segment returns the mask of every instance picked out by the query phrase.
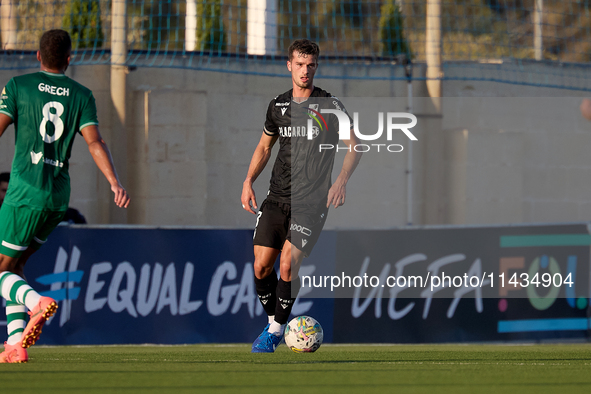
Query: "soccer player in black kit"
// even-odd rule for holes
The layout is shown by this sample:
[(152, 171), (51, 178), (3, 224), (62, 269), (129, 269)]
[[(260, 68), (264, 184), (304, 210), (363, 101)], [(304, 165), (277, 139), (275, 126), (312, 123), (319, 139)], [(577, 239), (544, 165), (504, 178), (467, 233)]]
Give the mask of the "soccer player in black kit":
[[(352, 132), (351, 139), (342, 141), (348, 148), (340, 174), (333, 184), (331, 174), (339, 138), (338, 120), (334, 114), (320, 114), (322, 109), (340, 110), (346, 112), (340, 101), (329, 93), (313, 85), (313, 79), (318, 67), (319, 46), (304, 38), (293, 42), (289, 49), (288, 69), (291, 73), (293, 88), (271, 100), (267, 112), (263, 133), (253, 155), (242, 191), (241, 200), (244, 210), (254, 214), (258, 207), (252, 184), (264, 169), (271, 155), (272, 148), (278, 139), (280, 147), (273, 169), (268, 195), (257, 214), (257, 220), (253, 239), (255, 260), (254, 264), (255, 282), (257, 294), (268, 317), (268, 324), (253, 344), (252, 353), (273, 353), (280, 342), (300, 285), (298, 271), (304, 257), (308, 256), (318, 239), (331, 204), (336, 208), (345, 203), (346, 185), (362, 154), (352, 149), (358, 141)], [(280, 279), (275, 273), (274, 264), (280, 252)], [(312, 123), (307, 120), (313, 117), (315, 121), (312, 130), (307, 130)], [(327, 147), (332, 145), (333, 149), (319, 149), (321, 145)]]

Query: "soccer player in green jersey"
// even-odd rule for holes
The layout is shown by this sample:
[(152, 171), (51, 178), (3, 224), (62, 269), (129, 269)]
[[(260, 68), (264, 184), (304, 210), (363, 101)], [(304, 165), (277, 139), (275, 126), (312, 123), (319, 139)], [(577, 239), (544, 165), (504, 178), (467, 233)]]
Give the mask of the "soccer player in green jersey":
[[(119, 181), (110, 153), (99, 132), (95, 100), (91, 91), (64, 74), (70, 62), (71, 40), (67, 32), (60, 30), (49, 30), (41, 38), (37, 59), (41, 62), (40, 72), (12, 78), (5, 87), (0, 98), (0, 137), (10, 124), (14, 123), (16, 147), (8, 190), (0, 211), (0, 293), (6, 300), (8, 335), (4, 352), (0, 354), (0, 363), (16, 363), (28, 361), (27, 348), (36, 342), (46, 320), (54, 314), (57, 307), (56, 300), (41, 296), (26, 283), (23, 272), (26, 261), (46, 241), (48, 236), (61, 220), (67, 210), (70, 196), (69, 161), (74, 137), (78, 132), (82, 135), (96, 164), (110, 183), (116, 205), (127, 209), (129, 197)], [(25, 306), (29, 309), (30, 318), (27, 325)]]

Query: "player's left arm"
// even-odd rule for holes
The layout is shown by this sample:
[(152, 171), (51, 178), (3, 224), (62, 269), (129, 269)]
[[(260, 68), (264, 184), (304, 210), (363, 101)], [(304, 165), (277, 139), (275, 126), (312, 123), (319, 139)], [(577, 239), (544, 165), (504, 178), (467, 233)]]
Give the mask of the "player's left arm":
[(128, 207), (130, 199), (126, 191), (121, 184), (118, 178), (112, 159), (110, 152), (105, 142), (101, 136), (97, 125), (89, 125), (80, 130), (83, 136), (88, 145), (89, 151), (98, 167), (107, 179), (111, 186), (111, 189), (115, 195), (114, 200), (117, 206), (124, 208)]
[(11, 123), (12, 125), (13, 120), (11, 117), (3, 113), (0, 113), (0, 138)]
[(327, 202), (327, 209), (332, 203), (336, 209), (337, 208), (345, 203), (346, 193), (346, 185), (349, 179), (356, 168), (361, 158), (362, 154), (361, 152), (356, 152), (354, 148), (359, 142), (352, 130), (351, 135), (351, 139), (343, 141), (349, 148), (345, 156), (340, 174), (329, 190)]

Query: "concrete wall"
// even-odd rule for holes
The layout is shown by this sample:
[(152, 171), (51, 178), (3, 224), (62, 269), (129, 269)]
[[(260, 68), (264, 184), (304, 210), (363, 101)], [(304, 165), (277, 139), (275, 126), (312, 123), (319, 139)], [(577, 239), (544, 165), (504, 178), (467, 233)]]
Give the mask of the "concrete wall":
[[(132, 224), (167, 225), (197, 225), (239, 228), (252, 227), (255, 219), (240, 208), (240, 193), (250, 159), (260, 137), (268, 100), (292, 87), (288, 75), (284, 78), (180, 69), (140, 68), (129, 73), (127, 83), (127, 133), (114, 133), (108, 66), (79, 66), (68, 69), (68, 75), (92, 89), (97, 100), (101, 132), (110, 147), (132, 199), (127, 215), (113, 221), (115, 209), (107, 182), (96, 168), (81, 137), (75, 144), (71, 161), (72, 193), (71, 206), (78, 208), (91, 223), (122, 222)], [(420, 122), (414, 130), (420, 141), (413, 142), (413, 224), (477, 224), (591, 220), (591, 161), (586, 149), (591, 143), (591, 126), (578, 113), (579, 98), (572, 91), (532, 88), (505, 84), (445, 81), (442, 118), (434, 115), (430, 99), (416, 99), (413, 106)], [(406, 179), (408, 143), (405, 151), (394, 156), (366, 154), (349, 184), (347, 205), (330, 213), (326, 228), (382, 228), (404, 225), (406, 221), (407, 199)], [(406, 81), (318, 78), (316, 84), (346, 101), (346, 97), (399, 97), (396, 111), (405, 111)], [(329, 66), (324, 75), (380, 76), (403, 71), (381, 66)], [(10, 170), (14, 139), (11, 127), (0, 141), (0, 171)], [(267, 192), (271, 163), (254, 185), (260, 203)], [(35, 70), (0, 71), (0, 84), (4, 85), (11, 76)], [(415, 97), (426, 97), (424, 83), (416, 80), (413, 84)], [(259, 72), (281, 72), (283, 65), (259, 65)], [(335, 177), (340, 168), (343, 155), (339, 154), (335, 163)], [(435, 205), (426, 203), (432, 195), (440, 196)], [(424, 73), (419, 66), (414, 75)]]
[(450, 223), (474, 224), (487, 223), (555, 222), (591, 220), (591, 162), (588, 151), (591, 141), (591, 123), (582, 118), (578, 108), (582, 99), (575, 97), (523, 97), (519, 98), (465, 98), (447, 101), (443, 125), (446, 138), (453, 146), (454, 155), (446, 158), (447, 165), (451, 166), (448, 176), (452, 179), (456, 179), (455, 188), (449, 195), (454, 197), (456, 208), (448, 218)]

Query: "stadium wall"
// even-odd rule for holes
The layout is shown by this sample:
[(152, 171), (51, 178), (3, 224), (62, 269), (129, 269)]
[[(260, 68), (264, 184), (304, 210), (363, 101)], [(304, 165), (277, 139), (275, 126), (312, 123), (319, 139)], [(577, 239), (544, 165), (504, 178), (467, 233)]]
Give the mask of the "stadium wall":
[[(92, 89), (97, 100), (101, 131), (112, 150), (117, 166), (126, 169), (121, 175), (134, 201), (126, 215), (116, 218), (108, 186), (94, 165), (82, 140), (75, 144), (71, 161), (72, 193), (71, 206), (79, 209), (90, 223), (119, 223), (161, 225), (196, 225), (232, 228), (251, 228), (255, 219), (241, 209), (239, 199), (243, 180), (253, 151), (259, 139), (269, 99), (290, 88), (290, 78), (266, 77), (284, 70), (284, 64), (259, 64), (254, 75), (170, 68), (140, 68), (129, 71), (127, 82), (127, 135), (114, 135), (114, 112), (110, 94), (109, 66), (72, 66), (67, 74)], [(437, 115), (426, 96), (423, 65), (416, 65), (413, 74), (414, 112), (420, 121), (414, 131), (419, 139), (413, 147), (413, 224), (462, 224), (579, 221), (591, 220), (591, 168), (586, 147), (591, 146), (591, 125), (579, 115), (578, 108), (583, 92), (482, 81), (462, 81), (457, 69), (447, 70), (441, 116)], [(406, 184), (407, 150), (394, 156), (366, 155), (348, 187), (348, 208), (330, 213), (326, 228), (388, 228), (406, 224), (407, 196)], [(405, 111), (407, 86), (402, 68), (379, 65), (329, 65), (317, 78), (317, 84), (346, 102), (347, 97), (399, 97), (397, 111)], [(9, 129), (0, 145), (0, 171), (8, 171), (13, 153), (13, 133)], [(367, 204), (369, 195), (376, 193), (371, 179), (388, 179), (387, 198)], [(254, 184), (260, 203), (266, 193), (271, 164)], [(531, 75), (552, 75), (554, 65), (524, 64), (524, 68), (531, 67)], [(0, 71), (0, 84), (4, 85), (10, 77), (35, 70)], [(373, 205), (372, 215), (364, 214), (366, 205)], [(335, 174), (343, 161), (341, 155), (335, 165)]]

